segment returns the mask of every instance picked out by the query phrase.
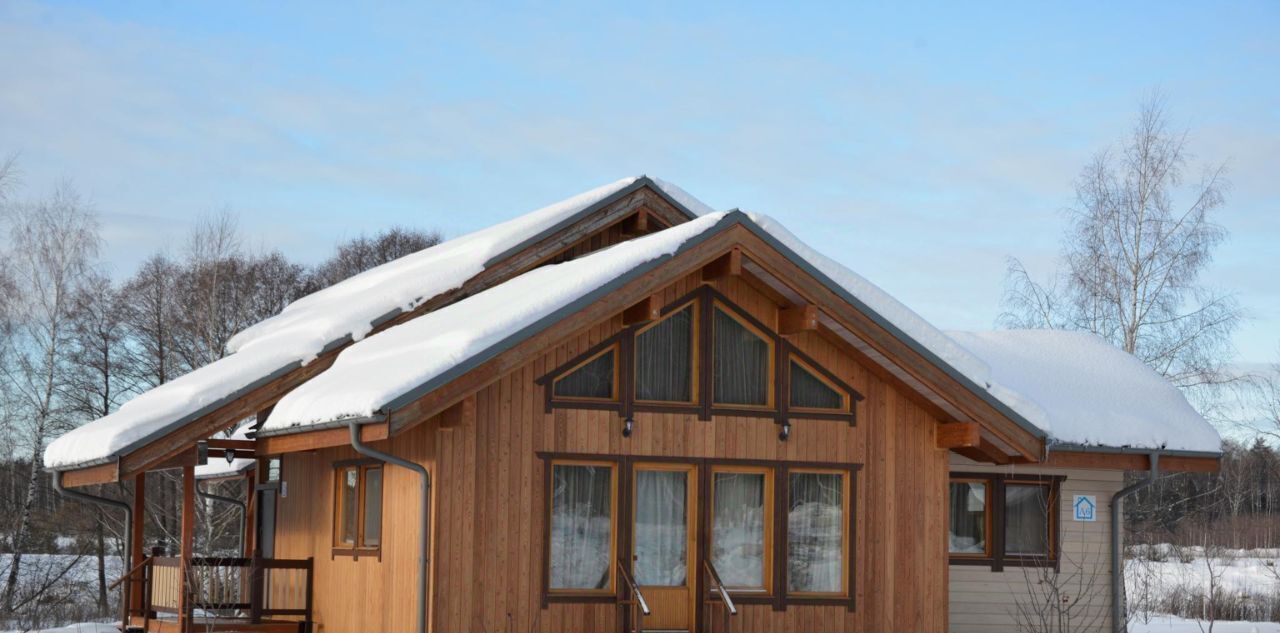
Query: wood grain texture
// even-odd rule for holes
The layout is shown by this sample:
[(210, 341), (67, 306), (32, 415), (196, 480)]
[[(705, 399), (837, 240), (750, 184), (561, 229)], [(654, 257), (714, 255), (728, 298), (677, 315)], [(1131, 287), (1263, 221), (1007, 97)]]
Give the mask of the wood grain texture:
[[(795, 420), (789, 442), (779, 441), (775, 422), (768, 417), (718, 416), (703, 422), (694, 414), (636, 412), (633, 436), (624, 439), (617, 412), (544, 408), (543, 387), (534, 380), (621, 330), (623, 318), (616, 312), (528, 357), (524, 363), (501, 373), (474, 393), (474, 406), (459, 407), (444, 427), (439, 414), (376, 447), (426, 465), (433, 477), (433, 520), (430, 593), (432, 631), (594, 632), (619, 630), (620, 609), (613, 603), (541, 603), (546, 537), (541, 517), (547, 500), (541, 452), (647, 457), (718, 458), (864, 465), (856, 478), (856, 527), (853, 540), (856, 610), (844, 605), (790, 605), (782, 612), (770, 604), (743, 604), (734, 631), (946, 631), (945, 507), (947, 452), (936, 448), (936, 418), (816, 331), (799, 332), (789, 341), (824, 368), (865, 395), (857, 427), (835, 420)], [(276, 553), (283, 558), (315, 557), (316, 616), (320, 632), (410, 631), (415, 585), (416, 490), (412, 475), (392, 466), (385, 470), (383, 558), (330, 558), (333, 462), (356, 457), (349, 447), (335, 447), (284, 455), (283, 476), (290, 494), (280, 501)], [(712, 284), (766, 326), (777, 328), (777, 303), (732, 275)], [(672, 301), (704, 283), (698, 268), (658, 291), (662, 302)]]

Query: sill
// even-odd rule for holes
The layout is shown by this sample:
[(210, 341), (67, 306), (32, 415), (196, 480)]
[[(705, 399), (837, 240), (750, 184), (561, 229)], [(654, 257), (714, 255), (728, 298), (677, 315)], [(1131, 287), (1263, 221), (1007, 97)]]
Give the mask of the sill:
[(361, 558), (376, 558), (379, 562), (382, 560), (380, 547), (372, 548), (332, 547), (331, 552), (331, 559), (339, 557), (349, 557), (357, 561)]
[(1030, 568), (1045, 567), (1057, 567), (1059, 562), (1056, 558), (1028, 556), (1007, 556), (1000, 559), (989, 557), (977, 557), (949, 556), (949, 565), (990, 567), (994, 571), (1000, 571), (1006, 567), (1026, 567)]
[(546, 592), (544, 602), (547, 603), (613, 603), (617, 601), (617, 596), (615, 592), (611, 590), (607, 591), (602, 590), (590, 592), (566, 592), (568, 591)]

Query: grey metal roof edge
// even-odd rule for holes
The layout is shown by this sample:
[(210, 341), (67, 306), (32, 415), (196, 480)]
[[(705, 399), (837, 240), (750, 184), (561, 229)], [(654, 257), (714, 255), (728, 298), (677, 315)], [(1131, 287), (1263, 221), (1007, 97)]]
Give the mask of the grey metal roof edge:
[(700, 244), (728, 227), (748, 219), (744, 213), (736, 211), (727, 214), (714, 225), (683, 242), (674, 253), (662, 255), (638, 265), (560, 308), (513, 333), (441, 374), (393, 399), (381, 408), (381, 412), (389, 413), (415, 400), (448, 383), (533, 335), (540, 332), (634, 279), (656, 268), (663, 263)]
[(239, 475), (256, 468), (256, 460), (253, 460), (251, 463), (229, 472), (213, 475), (204, 475), (196, 474), (196, 479), (200, 481), (205, 481), (221, 479), (232, 477)]
[(1067, 442), (1052, 442), (1047, 445), (1047, 451), (1064, 451), (1109, 454), (1133, 454), (1148, 455), (1154, 452), (1162, 456), (1202, 458), (1219, 458), (1223, 455), (1221, 451), (1200, 451), (1173, 449), (1125, 446), (1091, 445)]
[(748, 217), (743, 224), (759, 237), (809, 274), (820, 281), (836, 294), (872, 319), (877, 324), (931, 363), (940, 368), (950, 377), (976, 394), (988, 404), (1039, 439), (1044, 440), (1048, 438), (1047, 433), (974, 382), (955, 368), (837, 283)]
[(297, 434), (327, 429), (345, 427), (354, 422), (361, 425), (382, 422), (386, 420), (386, 416), (382, 414), (376, 414), (372, 416), (345, 417), (334, 420), (312, 424), (292, 426), (276, 429), (258, 431), (255, 437), (262, 438)]

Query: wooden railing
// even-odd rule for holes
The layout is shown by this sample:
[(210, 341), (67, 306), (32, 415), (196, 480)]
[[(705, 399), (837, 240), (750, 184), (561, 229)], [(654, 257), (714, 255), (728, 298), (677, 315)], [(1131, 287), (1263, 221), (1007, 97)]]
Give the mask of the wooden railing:
[[(236, 621), (255, 624), (274, 617), (298, 621), (300, 631), (309, 631), (312, 618), (312, 559), (296, 560), (258, 558), (194, 557), (189, 559), (184, 579), (182, 558), (154, 555), (147, 558), (125, 577), (141, 585), (141, 609), (131, 611), (130, 615), (141, 618), (144, 628), (159, 614), (173, 614), (183, 621), (191, 621), (196, 615), (205, 620)], [(182, 613), (184, 591), (186, 613)]]
[(618, 603), (624, 611), (624, 618), (623, 629), (624, 633), (639, 633), (643, 631), (643, 618), (650, 615), (651, 611), (643, 594), (627, 571), (626, 566), (620, 558), (617, 562), (618, 574), (625, 584), (628, 591), (627, 597)]
[(737, 615), (737, 609), (727, 589), (722, 582), (711, 562), (703, 560), (704, 572), (709, 593), (705, 598), (704, 619), (704, 625), (702, 629), (705, 633), (730, 633), (731, 618)]

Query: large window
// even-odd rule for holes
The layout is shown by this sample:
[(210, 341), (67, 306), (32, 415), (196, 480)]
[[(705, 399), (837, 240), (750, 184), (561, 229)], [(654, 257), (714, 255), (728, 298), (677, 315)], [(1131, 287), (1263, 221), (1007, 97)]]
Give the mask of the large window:
[(712, 562), (726, 586), (736, 591), (769, 591), (771, 586), (773, 527), (773, 470), (765, 467), (726, 467), (714, 467), (712, 479), (711, 541), (709, 550)]
[(988, 565), (997, 570), (1007, 565), (1054, 565), (1057, 559), (1056, 538), (1058, 520), (1057, 498), (1061, 477), (990, 474), (952, 475), (949, 488), (949, 549), (952, 563)]
[(799, 472), (792, 470), (789, 475), (787, 527), (787, 586), (789, 592), (801, 594), (845, 594), (847, 565), (849, 548), (847, 525), (849, 492), (847, 478), (843, 472)]
[(612, 593), (616, 522), (616, 480), (614, 464), (606, 462), (553, 462), (551, 466), (549, 570), (549, 589), (554, 592)]
[(360, 462), (356, 463), (338, 463), (335, 468), (334, 529), (333, 547), (335, 554), (360, 555), (378, 551), (381, 545), (382, 467), (377, 463)]
[(626, 420), (635, 411), (696, 413), (704, 420), (716, 414), (768, 417), (781, 424), (797, 418), (855, 421), (855, 404), (863, 396), (748, 313), (706, 285), (670, 304), (655, 321), (631, 325), (540, 377), (538, 383), (544, 385), (548, 413), (555, 407), (615, 410)]

